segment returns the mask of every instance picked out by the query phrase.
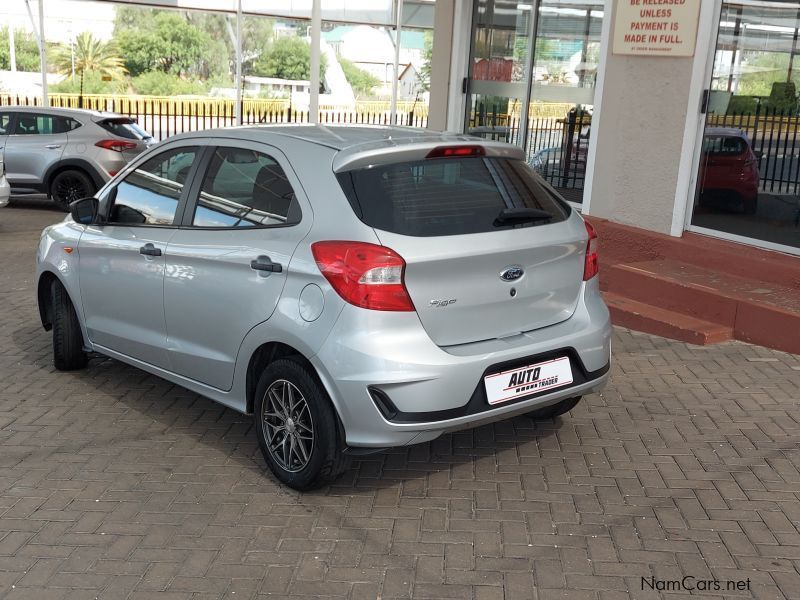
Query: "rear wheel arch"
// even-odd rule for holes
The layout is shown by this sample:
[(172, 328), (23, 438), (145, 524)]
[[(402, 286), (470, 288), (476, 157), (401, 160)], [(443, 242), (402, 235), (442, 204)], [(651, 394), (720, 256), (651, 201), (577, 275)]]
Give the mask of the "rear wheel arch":
[(253, 414), (254, 410), (256, 391), (261, 374), (272, 362), (284, 358), (292, 359), (308, 368), (322, 388), (327, 392), (333, 409), (336, 416), (339, 429), (344, 441), (345, 432), (338, 409), (331, 396), (330, 389), (313, 364), (302, 352), (287, 344), (280, 342), (267, 342), (258, 347), (250, 357), (246, 373), (246, 414)]
[(59, 162), (51, 166), (45, 175), (43, 183), (48, 194), (53, 180), (58, 174), (68, 170), (75, 170), (84, 173), (93, 183), (96, 189), (100, 189), (105, 184), (105, 180), (89, 162), (79, 159), (69, 159)]
[(256, 388), (261, 374), (268, 365), (276, 360), (283, 358), (290, 358), (305, 365), (315, 374), (316, 370), (311, 363), (302, 353), (291, 346), (280, 342), (267, 342), (258, 347), (250, 357), (246, 373), (246, 410), (248, 414), (252, 414), (254, 409)]

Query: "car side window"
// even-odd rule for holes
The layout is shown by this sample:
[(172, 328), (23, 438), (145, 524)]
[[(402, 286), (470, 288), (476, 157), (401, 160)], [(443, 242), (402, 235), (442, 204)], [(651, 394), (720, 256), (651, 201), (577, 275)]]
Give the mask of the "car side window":
[(250, 149), (227, 147), (217, 147), (205, 175), (192, 221), (193, 227), (238, 228), (271, 226), (292, 224), (299, 221), (299, 209), (294, 191), (284, 171), (274, 158), (264, 153)]
[(8, 113), (2, 113), (0, 116), (0, 135), (8, 135), (9, 131), (11, 119), (11, 115)]
[(198, 147), (182, 147), (165, 151), (144, 162), (117, 184), (110, 197), (111, 204), (107, 220), (109, 224), (144, 225), (171, 225), (174, 221), (179, 201), (189, 172), (198, 154)]
[(18, 114), (16, 126), (14, 130), (14, 135), (48, 135), (65, 133), (73, 128), (70, 123), (73, 120), (65, 117), (50, 115), (23, 113)]

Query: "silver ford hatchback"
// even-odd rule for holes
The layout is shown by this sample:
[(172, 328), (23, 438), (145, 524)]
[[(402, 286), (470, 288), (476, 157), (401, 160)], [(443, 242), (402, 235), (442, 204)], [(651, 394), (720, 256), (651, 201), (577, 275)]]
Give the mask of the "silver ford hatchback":
[(91, 351), (129, 363), (254, 417), (258, 439), (268, 465), (277, 478), (296, 489), (310, 489), (329, 482), (341, 472), (346, 456), (431, 440), (446, 432), (527, 413), (544, 419), (572, 410), (582, 395), (601, 389), (608, 378), (611, 330), (608, 312), (599, 292), (597, 242), (593, 229), (526, 165), (521, 149), (466, 136), (399, 128), (283, 126), (228, 129), (176, 136), (143, 154), (92, 197), (76, 202), (65, 222), (44, 229), (37, 253), (38, 301), (43, 326), (52, 329), (55, 367), (66, 370), (84, 367)]

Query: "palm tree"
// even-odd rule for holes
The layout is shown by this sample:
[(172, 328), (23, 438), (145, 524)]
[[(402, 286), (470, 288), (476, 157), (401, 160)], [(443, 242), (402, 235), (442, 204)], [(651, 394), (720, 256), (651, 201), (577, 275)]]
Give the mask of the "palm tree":
[(115, 80), (121, 79), (126, 73), (123, 60), (118, 54), (116, 47), (110, 42), (104, 42), (96, 38), (89, 32), (83, 32), (76, 37), (73, 54), (73, 47), (61, 47), (55, 57), (54, 64), (59, 73), (74, 76), (77, 71), (80, 76), (80, 87), (79, 106), (83, 105), (83, 85), (85, 72), (98, 72), (101, 76)]

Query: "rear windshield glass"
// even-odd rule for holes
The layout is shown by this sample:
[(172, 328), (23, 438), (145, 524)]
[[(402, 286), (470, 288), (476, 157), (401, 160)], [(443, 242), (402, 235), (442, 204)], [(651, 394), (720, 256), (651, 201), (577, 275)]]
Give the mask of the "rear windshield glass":
[[(423, 237), (479, 233), (519, 227), (527, 227), (563, 221), (569, 214), (570, 208), (549, 185), (522, 161), (498, 158), (470, 157), (457, 158), (449, 157), (385, 165), (339, 173), (337, 177), (356, 215), (366, 224), (377, 229), (404, 235)], [(509, 213), (508, 209), (532, 209), (545, 212), (530, 219), (504, 219), (500, 215)]]
[(703, 140), (703, 152), (716, 155), (739, 155), (746, 151), (747, 147), (745, 140), (739, 137), (706, 135)]
[(116, 136), (128, 139), (141, 140), (151, 138), (150, 134), (140, 127), (136, 122), (131, 119), (123, 118), (118, 119), (108, 119), (98, 122), (101, 127)]

